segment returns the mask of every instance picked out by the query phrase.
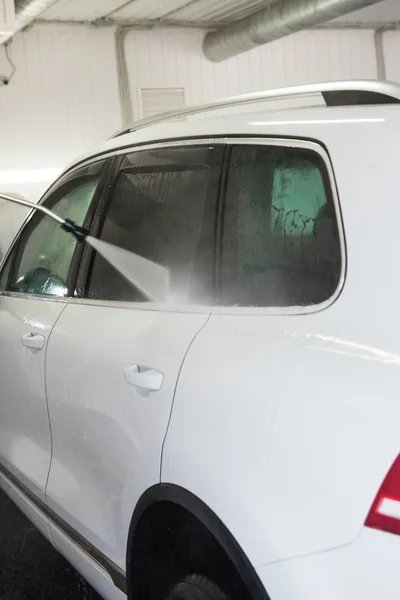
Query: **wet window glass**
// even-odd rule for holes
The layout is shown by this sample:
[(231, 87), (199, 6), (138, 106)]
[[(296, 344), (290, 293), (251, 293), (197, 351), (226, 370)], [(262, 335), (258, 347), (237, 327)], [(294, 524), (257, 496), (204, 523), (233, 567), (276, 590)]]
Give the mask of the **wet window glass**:
[[(186, 303), (210, 303), (213, 290), (214, 233), (215, 229), (217, 184), (222, 148), (185, 146), (180, 148), (165, 148), (133, 153), (126, 157), (121, 169), (100, 237), (103, 241), (111, 243), (160, 265), (168, 269), (170, 283), (169, 300)], [(88, 297), (96, 299), (141, 302), (146, 301), (146, 297), (100, 256), (96, 254), (88, 287)]]
[[(13, 292), (64, 297), (68, 294), (67, 281), (70, 267), (77, 241), (71, 234), (63, 231), (57, 222), (37, 212), (22, 232), (19, 240), (7, 261), (2, 278), (2, 289)], [(54, 192), (45, 203), (45, 206), (61, 217), (70, 219), (79, 225), (83, 225), (87, 212), (99, 183), (102, 162), (77, 172)]]
[(315, 305), (327, 300), (335, 291), (338, 285), (341, 269), (341, 254), (337, 221), (326, 168), (320, 155), (306, 149), (265, 146), (238, 146), (233, 148), (227, 191), (224, 225), (222, 267), (222, 305), (281, 307)]

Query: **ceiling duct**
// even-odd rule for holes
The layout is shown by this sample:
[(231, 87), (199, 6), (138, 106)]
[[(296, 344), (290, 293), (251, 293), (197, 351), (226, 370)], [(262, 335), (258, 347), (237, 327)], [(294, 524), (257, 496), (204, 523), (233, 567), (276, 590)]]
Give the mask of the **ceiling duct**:
[(244, 18), (207, 35), (204, 41), (204, 53), (211, 61), (218, 62), (298, 31), (318, 25), (335, 18), (365, 7), (375, 4), (382, 0), (280, 0), (275, 3)]
[(15, 27), (13, 32), (9, 35), (1, 40), (2, 42), (6, 41), (16, 33), (28, 25), (36, 19), (58, 0), (15, 0)]

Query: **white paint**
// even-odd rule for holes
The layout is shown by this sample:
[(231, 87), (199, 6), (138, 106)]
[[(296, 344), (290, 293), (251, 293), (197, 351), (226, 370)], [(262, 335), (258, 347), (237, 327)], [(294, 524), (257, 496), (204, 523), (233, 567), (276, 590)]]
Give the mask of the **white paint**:
[[(398, 251), (397, 149), (400, 112), (398, 105), (299, 109), (277, 112), (199, 119), (147, 129), (115, 139), (102, 147), (110, 149), (176, 137), (226, 136), (226, 132), (280, 140), (311, 138), (326, 147), (334, 170), (346, 235), (347, 267), (346, 281), (341, 296), (324, 311), (287, 315), (287, 309), (267, 315), (267, 309), (190, 308), (69, 299), (60, 302), (0, 295), (0, 379), (3, 383), (0, 419), (0, 460), (24, 475), (24, 480), (42, 490), (50, 453), (45, 384), (52, 432), (52, 460), (46, 493), (49, 506), (119, 567), (125, 568), (127, 537), (133, 511), (143, 492), (160, 481), (181, 486), (197, 496), (221, 519), (258, 572), (271, 598), (319, 599), (323, 588), (327, 600), (342, 598), (396, 598), (395, 574), (387, 575), (385, 564), (397, 565), (400, 537), (363, 529), (363, 523), (378, 490), (399, 449), (400, 406), (398, 396), (400, 342), (394, 333), (400, 329), (398, 278), (393, 276), (393, 257)], [(54, 529), (53, 543), (91, 580), (98, 576), (99, 587), (107, 600), (118, 597), (106, 585), (108, 579), (88, 560), (80, 565), (80, 553)], [(126, 380), (126, 370), (136, 366), (164, 374), (161, 388), (144, 395)], [(35, 355), (20, 344), (20, 336), (30, 332), (48, 337), (46, 364), (41, 350)]]
[[(2, 332), (0, 339), (0, 378), (2, 385), (0, 412), (0, 462), (21, 478), (24, 483), (31, 491), (44, 499), (45, 487), (50, 464), (51, 452), (51, 445), (45, 387), (45, 361), (48, 337), (52, 328), (65, 306), (66, 301), (55, 302), (49, 301), (38, 302), (26, 295), (17, 299), (0, 295), (0, 328)], [(45, 347), (41, 350), (30, 350), (21, 343), (21, 337), (29, 333), (45, 336)]]
[(321, 600), (321, 596), (326, 600), (359, 600), (373, 600), (377, 598), (385, 598), (385, 600), (398, 600), (398, 558), (400, 546), (400, 537), (364, 528), (354, 543), (322, 553), (315, 554), (269, 565), (259, 569), (258, 574), (271, 598), (287, 600)]
[[(48, 504), (86, 538), (121, 568), (125, 569), (127, 536), (133, 509), (143, 492), (159, 481), (161, 449), (168, 423), (176, 382), (185, 353), (193, 338), (206, 322), (209, 314), (185, 314), (163, 310), (147, 310), (145, 305), (109, 308), (106, 303), (88, 301), (69, 304), (51, 337), (47, 366), (47, 390), (53, 438), (53, 460), (47, 491)], [(136, 365), (164, 373), (161, 389), (147, 394), (127, 381), (126, 368)]]

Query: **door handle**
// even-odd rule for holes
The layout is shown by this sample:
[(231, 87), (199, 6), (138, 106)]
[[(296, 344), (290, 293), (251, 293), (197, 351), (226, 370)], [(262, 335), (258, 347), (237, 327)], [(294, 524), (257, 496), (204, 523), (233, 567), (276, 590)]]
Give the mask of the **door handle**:
[(37, 334), (28, 333), (23, 335), (22, 335), (21, 339), (23, 346), (24, 346), (31, 349), (39, 350), (43, 349), (45, 341), (45, 337), (41, 335)]
[(125, 368), (125, 376), (128, 382), (142, 391), (146, 392), (159, 391), (163, 382), (164, 375), (160, 372), (154, 369), (143, 367), (136, 365), (132, 365)]

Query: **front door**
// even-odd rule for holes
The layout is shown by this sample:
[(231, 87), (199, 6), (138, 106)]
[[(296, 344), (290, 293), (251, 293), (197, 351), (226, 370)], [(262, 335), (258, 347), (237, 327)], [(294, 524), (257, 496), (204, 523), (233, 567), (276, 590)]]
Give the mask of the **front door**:
[[(45, 383), (45, 366), (48, 341), (53, 327), (65, 308), (69, 294), (69, 274), (77, 242), (72, 235), (62, 231), (57, 223), (40, 213), (34, 212), (23, 229), (3, 265), (0, 277), (0, 386), (0, 471), (9, 479), (40, 501), (45, 502), (45, 486), (51, 461), (51, 442)], [(83, 168), (65, 177), (49, 192), (45, 205), (61, 216), (70, 218), (82, 225), (99, 184), (102, 162), (89, 168)]]
[[(197, 146), (182, 144), (135, 151), (124, 158), (110, 199), (100, 238), (136, 253), (169, 269), (171, 286), (169, 302), (161, 305), (150, 302), (97, 254), (92, 261), (84, 259), (82, 264), (89, 264), (85, 297), (72, 300), (57, 322), (50, 340), (47, 364), (47, 387), (53, 439), (53, 458), (47, 490), (48, 505), (67, 525), (68, 533), (95, 556), (119, 583), (114, 574), (124, 576), (128, 530), (136, 503), (145, 490), (159, 482), (162, 449), (170, 416), (175, 388), (182, 363), (191, 342), (208, 320), (213, 293), (214, 236), (217, 198), (223, 149), (209, 144)], [(51, 529), (54, 544), (61, 549), (66, 545), (59, 527)]]

